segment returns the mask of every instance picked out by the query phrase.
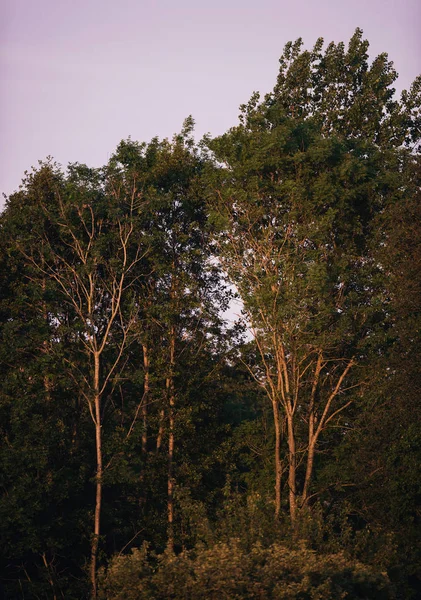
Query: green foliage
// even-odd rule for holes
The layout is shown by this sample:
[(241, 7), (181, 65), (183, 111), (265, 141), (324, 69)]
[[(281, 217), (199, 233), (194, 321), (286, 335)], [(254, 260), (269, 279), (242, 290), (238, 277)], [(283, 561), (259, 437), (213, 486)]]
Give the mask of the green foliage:
[[(306, 503), (314, 478), (321, 439), (330, 448), (341, 441), (354, 416), (353, 405), (363, 382), (363, 368), (382, 334), (386, 311), (383, 270), (374, 250), (378, 218), (388, 206), (408, 196), (412, 189), (405, 172), (412, 159), (411, 148), (420, 126), (404, 102), (392, 102), (395, 73), (385, 54), (368, 66), (367, 43), (357, 29), (346, 52), (343, 44), (330, 44), (323, 54), (320, 39), (312, 52), (302, 51), (301, 40), (287, 45), (281, 59), (278, 80), (273, 92), (261, 100), (257, 94), (243, 107), (239, 125), (207, 143), (219, 165), (209, 176), (209, 194), (219, 258), (243, 301), (245, 318), (257, 347), (245, 360), (253, 377), (265, 391), (274, 409), (275, 469), (280, 479), (280, 413), (288, 424), (289, 457), (284, 471), (289, 482), (291, 519), (297, 503)], [(277, 483), (277, 513), (281, 485)], [(343, 430), (335, 435), (331, 427)]]
[(368, 600), (393, 598), (386, 576), (358, 562), (348, 559), (342, 554), (323, 555), (304, 548), (292, 550), (285, 546), (274, 544), (266, 548), (256, 543), (249, 552), (245, 552), (237, 540), (232, 539), (227, 542), (220, 542), (211, 547), (199, 546), (190, 552), (185, 552), (179, 555), (163, 554), (151, 560), (145, 547), (133, 550), (131, 555), (114, 557), (104, 575), (100, 597), (107, 600), (164, 599), (171, 598), (185, 600), (230, 598), (235, 599), (318, 599), (359, 598)]
[[(95, 442), (90, 400), (93, 390), (91, 341), (107, 335), (99, 376), (112, 372), (102, 391), (100, 416), (104, 467), (100, 550), (102, 598), (311, 598), (416, 598), (421, 588), (420, 387), (420, 166), (419, 159), (421, 78), (397, 100), (393, 87), (397, 74), (385, 53), (369, 61), (369, 44), (357, 29), (348, 46), (320, 41), (308, 52), (300, 39), (285, 46), (275, 87), (263, 100), (257, 93), (241, 108), (240, 123), (219, 137), (194, 144), (192, 117), (172, 140), (122, 141), (105, 167), (96, 170), (75, 162), (65, 172), (50, 159), (26, 175), (20, 190), (9, 198), (0, 220), (0, 548), (6, 598), (88, 598), (87, 567), (90, 556), (95, 476)], [(228, 329), (221, 316), (233, 295), (226, 282), (233, 283), (244, 304), (244, 322)], [(279, 408), (280, 516), (274, 520), (274, 406)], [(168, 543), (168, 480), (174, 484), (174, 553), (164, 550)], [(311, 435), (322, 420), (307, 498), (304, 494)], [(286, 476), (295, 467), (297, 515), (292, 527), (287, 513), (292, 487)], [(125, 282), (119, 312), (112, 318), (113, 294), (122, 276)], [(292, 406), (295, 459), (288, 444), (287, 408)], [(250, 325), (257, 345), (243, 334)], [(88, 288), (93, 301), (85, 303)]]

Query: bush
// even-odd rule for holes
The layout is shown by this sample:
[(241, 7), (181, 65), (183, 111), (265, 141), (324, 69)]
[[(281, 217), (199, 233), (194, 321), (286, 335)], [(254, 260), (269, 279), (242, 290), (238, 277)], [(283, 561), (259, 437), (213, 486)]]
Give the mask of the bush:
[(274, 599), (295, 600), (384, 599), (393, 598), (386, 575), (374, 572), (370, 567), (349, 559), (341, 553), (322, 555), (304, 547), (292, 550), (282, 545), (274, 544), (265, 549), (260, 543), (254, 544), (250, 552), (244, 551), (238, 540), (233, 539), (228, 542), (219, 542), (210, 547), (198, 546), (194, 550), (177, 555), (165, 553), (158, 557), (148, 554), (146, 546), (133, 550), (131, 555), (115, 557), (110, 563), (107, 571), (102, 574), (100, 597), (104, 600), (199, 600), (241, 599), (259, 600)]

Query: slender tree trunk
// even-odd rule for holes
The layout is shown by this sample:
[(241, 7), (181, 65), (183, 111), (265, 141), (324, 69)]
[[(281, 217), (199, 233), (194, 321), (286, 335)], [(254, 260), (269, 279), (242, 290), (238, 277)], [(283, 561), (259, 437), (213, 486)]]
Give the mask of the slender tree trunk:
[(160, 411), (159, 422), (159, 428), (156, 443), (156, 451), (158, 452), (161, 448), (164, 431), (164, 430), (165, 411), (163, 407)]
[(98, 352), (94, 353), (94, 389), (95, 393), (94, 398), (95, 423), (97, 468), (96, 473), (96, 495), (94, 525), (94, 533), (91, 548), (91, 574), (92, 596), (95, 600), (97, 596), (97, 559), (100, 533), (101, 513), (102, 489), (103, 468), (102, 457), (102, 443), (101, 420), (101, 399), (99, 391), (100, 389), (100, 357)]
[[(46, 403), (49, 404), (51, 403), (51, 394), (52, 384), (50, 376), (46, 373), (43, 378), (43, 383)], [(42, 313), (45, 324), (48, 332), (48, 313), (47, 306), (45, 300), (42, 300)], [(44, 339), (42, 343), (42, 352), (45, 357), (49, 354), (49, 343), (48, 339)], [(53, 473), (51, 469), (48, 469), (46, 476), (46, 480), (48, 485), (52, 485), (53, 481)], [(44, 295), (45, 294), (46, 286), (46, 280), (43, 276), (41, 285), (42, 289)], [(45, 560), (45, 553), (42, 558)]]
[(303, 488), (302, 500), (301, 505), (306, 506), (308, 502), (309, 489), (313, 471), (315, 450), (317, 438), (314, 431), (315, 420), (314, 413), (314, 395), (313, 395), (310, 406), (310, 410), (308, 426), (308, 446), (306, 468), (305, 478)]
[[(308, 426), (308, 445), (306, 469), (302, 499), (302, 506), (306, 506), (308, 502), (309, 489), (313, 471), (315, 450), (317, 438), (314, 431), (315, 427), (314, 402), (315, 393), (313, 393), (311, 399)], [(314, 391), (315, 392), (315, 385), (314, 387)]]
[[(49, 375), (44, 375), (43, 381), (46, 401), (49, 403), (51, 400), (51, 383)], [(43, 300), (42, 305), (42, 315), (46, 325), (48, 331), (48, 313), (47, 306), (45, 300)], [(49, 343), (48, 339), (44, 339), (42, 345), (42, 352), (45, 356), (49, 354)], [(42, 279), (41, 287), (44, 295), (46, 290), (46, 280), (44, 276)]]
[(346, 376), (354, 363), (351, 359), (342, 372), (333, 390), (330, 394), (327, 400), (321, 415), (316, 424), (315, 409), (316, 392), (322, 367), (322, 354), (320, 350), (316, 367), (311, 398), (309, 416), (308, 450), (307, 457), (306, 472), (303, 490), (302, 503), (303, 506), (308, 504), (309, 492), (314, 466), (314, 460), (318, 439), (325, 425), (337, 414), (352, 402), (350, 401), (335, 411), (329, 413), (330, 409), (335, 398), (339, 392), (342, 384)]
[(281, 506), (281, 481), (282, 477), (281, 450), (281, 430), (279, 408), (276, 399), (272, 401), (275, 432), (275, 516), (277, 520), (280, 516)]
[(308, 451), (306, 469), (305, 479), (304, 483), (302, 501), (302, 505), (305, 506), (308, 504), (309, 489), (313, 471), (316, 442), (316, 440), (313, 436), (310, 440)]
[(175, 398), (174, 381), (175, 349), (175, 329), (172, 325), (170, 332), (170, 371), (169, 376), (166, 381), (166, 386), (169, 404), (169, 431), (168, 454), (168, 493), (167, 506), (168, 528), (168, 534), (167, 547), (170, 551), (174, 551), (174, 488), (175, 484), (174, 479), (174, 446), (175, 442), (174, 429)]
[(289, 453), (289, 472), (288, 476), (289, 494), (290, 517), (292, 525), (294, 525), (296, 518), (297, 507), (296, 494), (296, 452), (295, 437), (293, 423), (293, 414), (287, 414), (288, 445)]
[(315, 430), (315, 410), (316, 396), (319, 383), (320, 374), (322, 369), (323, 359), (323, 355), (321, 350), (319, 350), (317, 361), (315, 368), (312, 388), (309, 408), (308, 431), (308, 448), (306, 470), (302, 499), (302, 506), (306, 506), (308, 502), (309, 489), (313, 471), (316, 445), (318, 436)]
[(142, 458), (140, 476), (140, 491), (139, 504), (140, 506), (144, 505), (146, 501), (146, 497), (144, 493), (144, 482), (148, 452), (148, 409), (150, 385), (149, 358), (148, 346), (145, 344), (142, 345), (143, 353), (144, 375), (144, 384), (142, 402), (142, 429), (141, 448)]
[(150, 367), (149, 358), (148, 347), (145, 343), (143, 346), (144, 380), (144, 388), (142, 408), (142, 419), (143, 423), (142, 434), (142, 454), (145, 460), (147, 453), (148, 431), (147, 427), (148, 407), (149, 400), (150, 382)]

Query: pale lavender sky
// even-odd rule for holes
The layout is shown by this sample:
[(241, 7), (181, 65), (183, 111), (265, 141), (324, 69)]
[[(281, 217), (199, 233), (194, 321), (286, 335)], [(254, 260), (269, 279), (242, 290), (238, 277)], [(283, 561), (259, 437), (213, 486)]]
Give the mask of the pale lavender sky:
[(328, 42), (348, 41), (356, 27), (361, 27), (370, 42), (370, 57), (386, 50), (400, 75), (397, 88), (406, 88), (421, 71), (421, 0), (299, 0), (294, 4), (293, 0), (155, 0), (1, 0), (0, 17), (1, 56), (0, 137), (2, 145), (0, 167), (0, 192), (10, 193), (18, 188), (24, 171), (50, 154), (63, 165), (73, 161), (85, 162), (93, 166), (104, 164), (120, 140), (129, 137), (146, 142), (153, 136), (168, 137), (180, 130), (184, 118), (190, 114), (195, 118), (198, 137), (208, 131), (215, 136), (236, 123), (240, 104), (247, 101), (254, 90), (269, 92), (275, 83), (279, 57), (286, 42), (301, 36), (308, 48), (321, 36)]

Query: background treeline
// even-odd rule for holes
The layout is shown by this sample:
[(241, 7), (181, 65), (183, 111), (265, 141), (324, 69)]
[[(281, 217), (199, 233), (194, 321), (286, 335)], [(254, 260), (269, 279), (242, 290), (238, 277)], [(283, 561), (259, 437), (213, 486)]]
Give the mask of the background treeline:
[[(3, 587), (5, 598), (379, 598), (414, 598), (421, 593), (420, 520), (421, 477), (420, 332), (420, 186), (421, 78), (397, 100), (392, 86), (397, 76), (385, 53), (369, 62), (367, 43), (358, 29), (347, 46), (319, 41), (311, 51), (304, 51), (300, 40), (285, 47), (274, 91), (262, 99), (256, 94), (241, 109), (239, 124), (222, 136), (195, 144), (191, 117), (172, 141), (122, 142), (103, 169), (72, 163), (65, 172), (50, 159), (27, 174), (19, 191), (9, 197), (0, 221), (0, 466), (0, 522)], [(242, 319), (234, 325), (222, 320), (235, 291), (241, 301)]]

